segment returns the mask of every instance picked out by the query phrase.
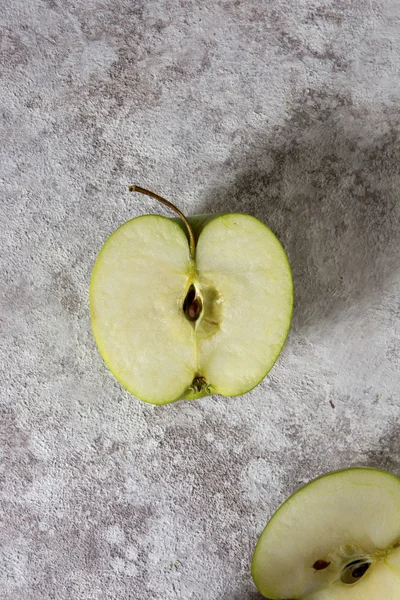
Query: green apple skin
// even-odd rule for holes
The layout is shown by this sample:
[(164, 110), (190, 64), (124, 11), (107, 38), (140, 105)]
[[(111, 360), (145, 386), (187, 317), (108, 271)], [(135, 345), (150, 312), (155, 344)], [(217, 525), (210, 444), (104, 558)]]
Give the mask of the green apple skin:
[[(136, 394), (134, 389), (124, 383), (119, 376), (118, 372), (111, 367), (103, 351), (100, 341), (97, 337), (94, 325), (94, 319), (92, 298), (93, 294), (93, 282), (96, 274), (97, 264), (96, 260), (92, 275), (89, 294), (90, 300), (90, 309), (92, 326), (94, 337), (101, 355), (105, 363), (114, 376), (125, 389), (132, 394), (139, 397), (143, 401), (147, 403), (161, 405), (168, 404), (183, 400), (193, 400), (212, 395), (221, 393), (209, 384), (204, 385), (201, 389), (193, 389), (191, 385), (186, 389), (184, 393), (175, 398), (156, 402), (141, 395)], [(195, 237), (196, 245), (200, 238), (205, 227), (214, 220), (220, 217), (231, 217), (236, 215), (243, 216), (243, 213), (214, 213), (191, 216), (187, 218)], [(291, 288), (290, 292), (291, 298), (291, 311), (288, 319), (286, 332), (279, 349), (277, 350), (274, 362), (270, 364), (264, 373), (256, 383), (250, 387), (235, 394), (231, 394), (223, 393), (223, 395), (230, 396), (237, 396), (248, 392), (255, 388), (267, 375), (277, 360), (286, 342), (287, 337), (289, 333), (293, 312), (294, 301), (293, 300), (293, 281), (291, 277)], [(189, 237), (187, 228), (184, 222), (178, 217), (172, 217), (167, 219), (177, 224), (184, 233), (189, 243)], [(257, 223), (262, 225), (276, 241), (281, 246), (280, 242), (273, 232), (263, 223), (254, 217), (246, 214), (245, 216), (254, 219)], [(126, 225), (128, 221), (115, 230), (106, 241), (102, 247), (101, 252), (106, 248), (109, 241), (117, 231)], [(283, 251), (287, 269), (291, 275), (290, 265), (287, 256)], [(142, 218), (136, 216), (132, 221)]]
[[(264, 584), (259, 581), (261, 554), (261, 546), (262, 540), (272, 522), (277, 522), (288, 503), (302, 495), (309, 486), (324, 480), (333, 479), (339, 475), (356, 472), (363, 472), (371, 474), (381, 474), (388, 478), (398, 486), (399, 494), (399, 514), (400, 512), (400, 479), (395, 475), (383, 470), (367, 467), (353, 467), (339, 470), (322, 475), (300, 487), (280, 506), (270, 519), (259, 537), (253, 556), (251, 566), (251, 572), (253, 580), (260, 593), (270, 600), (350, 600), (362, 598), (362, 600), (400, 600), (400, 522), (394, 524), (395, 538), (392, 545), (383, 550), (377, 549), (377, 565), (381, 567), (380, 563), (389, 552), (391, 560), (398, 570), (393, 581), (387, 585), (387, 596), (382, 589), (382, 596), (378, 598), (374, 592), (369, 596), (370, 591), (364, 584), (362, 596), (347, 594), (347, 590), (343, 590), (343, 586), (338, 586), (340, 581), (332, 582), (323, 589), (301, 595), (294, 594), (294, 598), (288, 598), (276, 595), (271, 589), (267, 590)], [(347, 587), (353, 593), (361, 583), (366, 584), (368, 579), (361, 580)], [(373, 572), (375, 565), (372, 563), (370, 568), (363, 577)], [(296, 533), (294, 529), (292, 537), (296, 538)], [(373, 582), (375, 593), (376, 591), (376, 582)], [(329, 522), (329, 514), (325, 520)], [(299, 514), (299, 520), (303, 516)], [(337, 587), (329, 588), (329, 585)]]

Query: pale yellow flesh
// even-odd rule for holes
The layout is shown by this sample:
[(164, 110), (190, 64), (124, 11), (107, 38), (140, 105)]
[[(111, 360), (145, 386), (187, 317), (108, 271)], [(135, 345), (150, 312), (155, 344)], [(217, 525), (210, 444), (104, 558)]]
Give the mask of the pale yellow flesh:
[(210, 282), (215, 289), (221, 312), (221, 324), (215, 334), (198, 340), (198, 352), (199, 370), (218, 392), (228, 396), (244, 393), (256, 385), (272, 367), (282, 347), (289, 327), (293, 301), (291, 273), (286, 256), (279, 242), (266, 226), (253, 217), (239, 214), (228, 214), (211, 221), (201, 233), (197, 247), (196, 262), (200, 284)]
[(143, 400), (158, 403), (171, 401), (179, 397), (191, 383), (196, 369), (196, 356), (193, 326), (185, 319), (181, 308), (184, 299), (190, 261), (187, 238), (179, 226), (168, 218), (151, 215), (134, 219), (121, 226), (107, 241), (99, 255), (93, 272), (91, 284), (91, 316), (94, 335), (104, 360), (117, 379), (130, 391)]
[[(145, 401), (162, 404), (179, 399), (189, 387), (196, 376), (204, 377), (211, 392), (233, 395), (244, 393), (256, 385), (272, 367), (284, 343), (290, 324), (293, 298), (291, 274), (286, 256), (279, 242), (269, 229), (255, 218), (239, 213), (215, 218), (205, 226), (198, 240), (195, 262), (190, 259), (187, 239), (181, 227), (170, 219), (153, 215), (136, 218), (124, 224), (107, 241), (97, 259), (91, 282), (91, 316), (94, 335), (104, 360), (118, 380), (131, 392)], [(187, 320), (182, 309), (185, 296), (191, 283), (195, 284), (203, 298), (204, 310), (200, 319), (194, 325)]]
[[(265, 596), (274, 599), (341, 600), (400, 600), (400, 554), (392, 547), (400, 537), (400, 480), (391, 474), (371, 469), (348, 469), (319, 478), (301, 489), (284, 503), (271, 519), (260, 538), (253, 558), (252, 573), (256, 585)], [(353, 559), (371, 557), (374, 563), (360, 580), (350, 585), (343, 583), (340, 578), (342, 570)], [(312, 567), (319, 559), (330, 563), (326, 569), (316, 570)], [(374, 595), (374, 590), (378, 590), (382, 584), (381, 595)]]

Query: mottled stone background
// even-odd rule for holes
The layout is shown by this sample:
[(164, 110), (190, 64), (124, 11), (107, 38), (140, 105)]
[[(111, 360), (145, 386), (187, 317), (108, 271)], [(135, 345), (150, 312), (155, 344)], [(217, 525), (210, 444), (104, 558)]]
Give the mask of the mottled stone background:
[[(1, 121), (0, 187), (1, 221), (0, 589), (1, 600), (259, 600), (248, 570), (253, 549), (264, 524), (286, 496), (307, 480), (331, 469), (353, 465), (375, 465), (400, 474), (400, 314), (400, 3), (396, 0), (245, 0), (103, 0), (3, 0), (0, 7)], [(125, 392), (104, 366), (91, 335), (88, 308), (88, 285), (94, 260), (107, 235), (128, 218), (154, 210), (169, 214), (153, 202), (127, 192), (128, 183), (142, 184), (172, 199), (189, 214), (220, 210), (250, 212), (266, 222), (279, 235), (290, 257), (295, 280), (296, 304), (292, 330), (283, 354), (268, 378), (251, 393), (232, 399), (217, 397), (163, 407), (147, 406)]]

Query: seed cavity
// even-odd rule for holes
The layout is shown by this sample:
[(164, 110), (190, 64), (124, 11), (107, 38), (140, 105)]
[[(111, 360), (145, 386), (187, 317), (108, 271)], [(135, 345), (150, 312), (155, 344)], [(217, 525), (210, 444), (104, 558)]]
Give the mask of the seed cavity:
[(341, 576), (341, 581), (346, 584), (352, 584), (356, 582), (362, 578), (370, 567), (372, 563), (363, 559), (359, 559), (349, 563), (343, 570)]
[(203, 307), (201, 297), (197, 293), (195, 286), (191, 284), (184, 300), (183, 305), (183, 310), (186, 317), (189, 321), (194, 322), (200, 317)]

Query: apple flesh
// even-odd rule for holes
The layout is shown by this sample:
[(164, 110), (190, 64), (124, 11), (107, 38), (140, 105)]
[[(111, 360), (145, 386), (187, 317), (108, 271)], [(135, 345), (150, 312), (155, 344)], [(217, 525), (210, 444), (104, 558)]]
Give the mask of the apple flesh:
[(196, 243), (195, 251), (189, 243), (185, 225), (181, 220), (152, 215), (137, 217), (124, 224), (109, 237), (96, 260), (90, 286), (91, 321), (95, 338), (104, 361), (121, 384), (140, 399), (155, 404), (164, 404), (180, 399), (191, 399), (215, 393), (231, 396), (245, 393), (258, 384), (273, 366), (284, 344), (290, 325), (293, 302), (293, 288), (289, 263), (280, 242), (266, 226), (254, 217), (245, 214), (234, 213), (189, 218), (191, 232)]
[(255, 583), (262, 595), (275, 600), (400, 600), (400, 479), (387, 472), (365, 468), (353, 468), (329, 474), (312, 481), (289, 498), (277, 511), (267, 525), (258, 542), (252, 561), (252, 575)]

